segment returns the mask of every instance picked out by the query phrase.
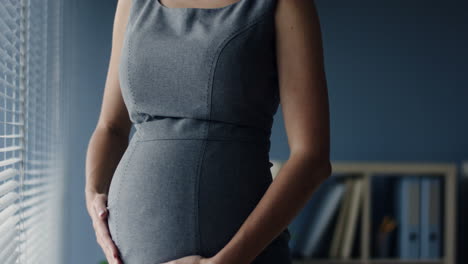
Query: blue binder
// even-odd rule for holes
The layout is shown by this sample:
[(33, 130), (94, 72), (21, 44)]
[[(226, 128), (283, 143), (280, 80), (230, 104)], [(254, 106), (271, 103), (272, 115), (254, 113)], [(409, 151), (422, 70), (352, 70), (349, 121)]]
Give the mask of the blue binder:
[(325, 187), (318, 203), (317, 209), (314, 213), (314, 216), (308, 224), (309, 228), (303, 245), (301, 245), (301, 255), (307, 258), (311, 258), (320, 254), (320, 250), (323, 249), (322, 245), (325, 239), (325, 232), (331, 223), (334, 216), (337, 212), (344, 193), (344, 182), (336, 182)]
[(325, 206), (326, 202), (326, 196), (336, 192), (343, 188), (343, 184), (339, 177), (334, 176), (328, 178), (321, 184), (317, 188), (311, 198), (300, 212), (297, 217), (295, 217), (288, 227), (291, 234), (291, 238), (289, 242), (289, 246), (293, 257), (300, 258), (304, 257), (304, 247), (306, 242), (309, 238), (310, 233), (314, 228), (314, 224), (317, 220), (316, 219), (321, 213), (321, 207)]
[(396, 199), (397, 211), (396, 209), (397, 227), (397, 254), (400, 259), (416, 259), (420, 257), (420, 180), (420, 176), (416, 176), (408, 175), (410, 176), (401, 177), (396, 186)]
[(421, 252), (421, 258), (428, 259), (440, 258), (441, 254), (441, 188), (441, 180), (439, 176), (426, 176), (421, 179)]

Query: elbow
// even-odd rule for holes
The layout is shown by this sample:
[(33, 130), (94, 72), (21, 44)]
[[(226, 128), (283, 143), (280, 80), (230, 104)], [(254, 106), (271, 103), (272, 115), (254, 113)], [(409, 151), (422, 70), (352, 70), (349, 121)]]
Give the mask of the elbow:
[(102, 122), (98, 124), (95, 130), (96, 131), (102, 131), (102, 133), (108, 134), (108, 135), (121, 138), (128, 139), (131, 130), (131, 126), (112, 123), (110, 122)]
[(316, 172), (317, 178), (318, 176), (321, 180), (325, 180), (332, 175), (332, 167), (331, 163), (329, 159), (319, 159), (321, 160), (310, 159), (310, 163), (311, 163)]
[(324, 170), (323, 174), (324, 178), (325, 179), (331, 176), (332, 174), (332, 168), (331, 161), (328, 159), (326, 163), (325, 165), (324, 163), (324, 167), (323, 171)]
[(329, 156), (328, 152), (325, 152), (325, 154), (321, 154), (313, 153), (302, 151), (297, 151), (295, 152), (291, 152), (291, 158), (297, 159), (304, 163), (311, 170), (315, 171), (314, 176), (324, 180), (332, 175), (332, 165)]
[(299, 157), (307, 164), (309, 165), (311, 169), (317, 172), (316, 175), (321, 178), (325, 179), (331, 176), (332, 170), (332, 165), (329, 156), (329, 152), (325, 151), (324, 151), (320, 153), (314, 152), (304, 151), (302, 152), (298, 152), (294, 154), (294, 156)]

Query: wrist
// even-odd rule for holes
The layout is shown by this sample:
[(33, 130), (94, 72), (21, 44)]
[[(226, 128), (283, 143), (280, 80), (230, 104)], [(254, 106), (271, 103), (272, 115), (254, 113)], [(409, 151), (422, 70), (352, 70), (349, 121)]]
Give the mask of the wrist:
[(100, 197), (101, 196), (108, 196), (106, 195), (108, 194), (97, 191), (96, 189), (86, 188), (85, 191), (85, 199), (86, 205), (88, 208), (88, 209), (92, 208), (92, 206), (96, 199)]
[(213, 256), (214, 257), (204, 259), (204, 262), (200, 263), (201, 264), (219, 264), (223, 263), (221, 262)]
[(106, 193), (105, 188), (94, 186), (92, 187), (85, 187), (85, 195), (89, 195), (93, 196), (98, 195), (107, 195), (107, 191)]
[(220, 263), (213, 259), (213, 257), (209, 258), (203, 258), (200, 263), (201, 264), (220, 264)]
[(231, 257), (225, 257), (225, 256), (218, 253), (219, 254), (214, 255), (213, 257), (209, 258), (207, 263), (201, 263), (204, 264), (246, 264), (248, 263), (242, 262), (241, 262), (238, 260)]

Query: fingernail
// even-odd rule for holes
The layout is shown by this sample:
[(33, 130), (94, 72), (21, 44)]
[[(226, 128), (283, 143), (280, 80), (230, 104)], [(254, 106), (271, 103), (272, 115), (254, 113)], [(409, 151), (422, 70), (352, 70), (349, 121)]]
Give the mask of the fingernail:
[(99, 211), (99, 216), (102, 216), (103, 215), (105, 211), (102, 209)]

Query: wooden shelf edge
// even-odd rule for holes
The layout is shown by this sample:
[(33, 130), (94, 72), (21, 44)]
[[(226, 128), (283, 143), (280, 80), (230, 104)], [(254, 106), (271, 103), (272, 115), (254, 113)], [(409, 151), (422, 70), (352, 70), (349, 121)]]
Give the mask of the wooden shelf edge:
[(445, 263), (444, 259), (433, 259), (435, 260), (427, 259), (413, 259), (415, 260), (409, 259), (366, 259), (328, 259), (325, 258), (321, 259), (294, 259), (292, 263), (295, 264), (392, 264), (396, 263), (401, 264), (443, 264)]

